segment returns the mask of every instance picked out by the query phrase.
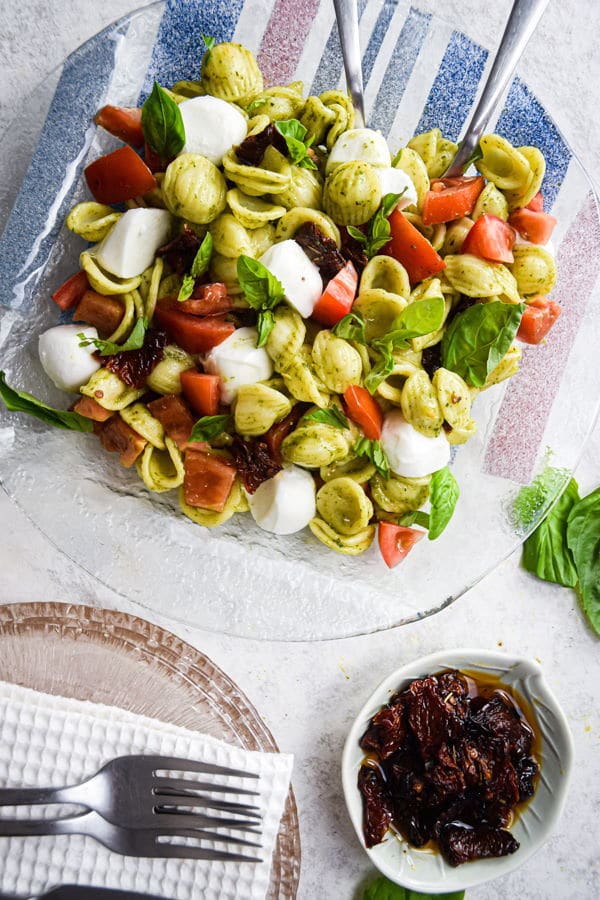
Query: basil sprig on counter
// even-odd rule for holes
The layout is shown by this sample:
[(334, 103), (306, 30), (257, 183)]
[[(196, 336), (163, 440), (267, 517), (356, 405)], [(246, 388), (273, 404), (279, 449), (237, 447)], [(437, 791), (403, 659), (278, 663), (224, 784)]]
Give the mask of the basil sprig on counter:
[(383, 478), (388, 479), (390, 474), (390, 469), (387, 457), (383, 448), (378, 440), (371, 440), (365, 437), (361, 437), (356, 442), (353, 449), (357, 456), (363, 456), (369, 459), (373, 464), (378, 472)]
[(403, 887), (390, 881), (382, 875), (366, 887), (362, 896), (362, 900), (464, 900), (465, 892), (461, 890), (456, 892), (440, 894), (424, 894), (411, 889)]
[(583, 608), (593, 629), (600, 635), (600, 487), (589, 495), (575, 504), (569, 514), (567, 525), (567, 543), (572, 555), (578, 577), (578, 585)]
[(192, 295), (194, 288), (196, 279), (200, 277), (207, 271), (209, 266), (213, 248), (213, 240), (210, 232), (207, 231), (193, 261), (190, 273), (184, 276), (177, 298), (178, 302), (186, 300)]
[(550, 512), (539, 526), (524, 542), (522, 560), (524, 568), (541, 579), (569, 587), (575, 587), (578, 580), (576, 568), (567, 541), (567, 524), (570, 513), (574, 506), (580, 499), (577, 482), (571, 478), (564, 492), (556, 502)]
[(201, 417), (194, 425), (189, 440), (191, 442), (204, 442), (212, 440), (219, 436), (226, 430), (231, 418), (229, 415), (215, 415)]
[(284, 290), (280, 281), (259, 261), (243, 254), (238, 257), (237, 266), (237, 276), (246, 300), (251, 307), (258, 311), (257, 329), (258, 333), (257, 347), (264, 346), (274, 325), (274, 317), (272, 311), (284, 298)]
[(307, 128), (297, 119), (274, 121), (275, 128), (284, 138), (287, 146), (287, 150), (292, 162), (301, 168), (317, 169), (317, 165), (308, 153), (308, 149), (312, 143), (314, 138), (306, 140)]
[(89, 338), (83, 332), (76, 335), (80, 340), (79, 347), (86, 347), (93, 344), (100, 356), (112, 356), (122, 352), (141, 349), (144, 343), (146, 333), (148, 326), (148, 320), (145, 318), (140, 318), (136, 322), (127, 340), (123, 344), (119, 344), (98, 338)]
[(171, 96), (155, 81), (152, 91), (143, 105), (142, 110), (142, 128), (145, 140), (160, 158), (165, 161), (172, 159), (183, 149), (185, 142), (185, 130), (182, 117), (178, 105)]
[(10, 412), (23, 412), (31, 415), (48, 424), (61, 429), (83, 432), (90, 432), (94, 429), (92, 420), (73, 411), (68, 411), (54, 408), (44, 403), (27, 392), (17, 390), (6, 384), (5, 373), (0, 370), (0, 396)]
[(349, 423), (347, 418), (337, 406), (333, 406), (326, 409), (316, 409), (302, 417), (306, 420), (312, 420), (321, 423), (326, 424), (339, 429), (349, 429)]
[(459, 374), (467, 383), (477, 387), (482, 387), (491, 371), (498, 365), (510, 347), (519, 327), (525, 305), (494, 301), (487, 303), (478, 303), (455, 316), (445, 332), (442, 341), (442, 366)]
[(363, 246), (364, 251), (369, 260), (391, 239), (391, 228), (388, 218), (404, 191), (400, 193), (388, 193), (383, 197), (379, 208), (369, 222), (366, 234), (356, 227), (351, 225), (347, 226), (348, 233)]

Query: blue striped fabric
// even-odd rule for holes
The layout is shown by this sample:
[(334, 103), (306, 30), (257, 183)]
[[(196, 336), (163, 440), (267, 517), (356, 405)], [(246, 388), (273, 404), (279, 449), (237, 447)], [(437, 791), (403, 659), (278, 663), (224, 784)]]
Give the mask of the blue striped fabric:
[(427, 100), (415, 133), (421, 133), (436, 127), (440, 128), (444, 137), (456, 141), (469, 114), (477, 93), (489, 52), (461, 33), (453, 32)]
[(508, 95), (505, 107), (494, 130), (516, 146), (536, 145), (543, 153), (546, 160), (546, 173), (542, 188), (546, 209), (550, 209), (555, 201), (570, 162), (571, 154), (559, 131), (536, 97), (519, 78), (515, 78)]
[(384, 135), (388, 134), (394, 121), (398, 106), (403, 95), (417, 59), (426, 37), (431, 16), (412, 8), (400, 32), (385, 73), (370, 116), (370, 126), (375, 129), (380, 129)]
[[(36, 257), (27, 263), (32, 247), (48, 225), (48, 213), (61, 189), (73, 162), (85, 147), (86, 134), (112, 74), (116, 43), (107, 35), (115, 35), (125, 30), (126, 24), (110, 26), (77, 50), (66, 61), (33, 157), (0, 241), (0, 271), (3, 283), (12, 286), (24, 277), (26, 264), (28, 273), (36, 272), (27, 294), (31, 298), (33, 287), (61, 229), (77, 183), (74, 179), (64, 197), (55, 219), (37, 250)], [(10, 297), (3, 295), (3, 302), (11, 305)]]
[(378, 54), (389, 27), (391, 21), (397, 7), (397, 0), (385, 0), (383, 7), (381, 9), (362, 60), (364, 85), (368, 83)]
[(197, 79), (200, 74), (200, 65), (205, 48), (202, 38), (202, 34), (214, 37), (218, 42), (231, 40), (239, 17), (244, 4), (242, 0), (212, 0), (206, 3), (199, 0), (167, 0), (140, 99), (140, 104), (150, 92), (154, 79), (168, 86), (182, 79)]
[[(317, 95), (330, 89), (337, 84), (341, 76), (343, 68), (343, 61), (337, 25), (335, 23), (332, 27), (310, 90), (310, 94)], [(358, 0), (358, 13), (360, 19), (367, 5), (367, 0)]]

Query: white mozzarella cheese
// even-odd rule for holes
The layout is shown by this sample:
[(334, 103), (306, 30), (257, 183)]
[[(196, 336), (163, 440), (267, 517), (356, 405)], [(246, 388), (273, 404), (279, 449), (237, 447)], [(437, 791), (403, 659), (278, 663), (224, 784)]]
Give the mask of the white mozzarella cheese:
[(220, 376), (220, 393), (223, 403), (231, 404), (235, 398), (239, 387), (267, 380), (271, 377), (273, 371), (272, 362), (265, 349), (257, 347), (258, 333), (255, 327), (244, 327), (238, 329), (224, 341), (212, 349), (205, 359), (204, 364), (205, 371)]
[(402, 194), (395, 208), (402, 209), (412, 204), (417, 205), (417, 193), (414, 184), (411, 179), (404, 171), (391, 167), (387, 168), (376, 168), (375, 171), (379, 179), (383, 196), (389, 193), (398, 194)]
[(77, 325), (58, 325), (40, 335), (38, 342), (38, 350), (42, 367), (55, 386), (61, 390), (75, 392), (86, 383), (95, 371), (101, 367), (101, 363), (92, 355), (96, 351), (93, 344), (86, 347), (79, 347), (81, 339), (78, 335), (82, 334), (89, 339), (98, 339), (96, 327)]
[(94, 250), (94, 254), (102, 267), (115, 276), (122, 278), (131, 278), (139, 275), (152, 264), (157, 250), (168, 241), (171, 230), (172, 219), (170, 213), (161, 209), (137, 208), (126, 211), (118, 220), (104, 239)]
[(185, 131), (185, 144), (181, 152), (199, 154), (207, 158), (215, 165), (220, 166), (224, 155), (232, 146), (240, 144), (245, 138), (247, 133), (247, 121), (243, 114), (231, 104), (218, 98), (206, 95), (186, 100), (179, 104)]
[(417, 478), (424, 477), (446, 466), (450, 458), (450, 446), (443, 431), (436, 437), (428, 437), (417, 431), (404, 418), (400, 410), (396, 410), (385, 415), (380, 441), (388, 459), (392, 471), (401, 476), (409, 478)]
[(318, 267), (312, 262), (299, 244), (295, 240), (291, 239), (273, 245), (260, 257), (260, 261), (282, 284), (287, 302), (303, 317), (311, 316), (315, 305), (323, 292), (323, 282)]
[(343, 163), (358, 160), (367, 162), (374, 166), (387, 168), (391, 166), (391, 154), (387, 143), (381, 132), (366, 128), (356, 128), (342, 133), (333, 146), (329, 155), (326, 166), (326, 175)]
[(302, 530), (316, 514), (315, 485), (312, 475), (302, 468), (292, 465), (286, 467), (276, 475), (261, 484), (254, 494), (247, 494), (251, 514), (258, 525), (265, 530), (277, 534), (289, 534)]

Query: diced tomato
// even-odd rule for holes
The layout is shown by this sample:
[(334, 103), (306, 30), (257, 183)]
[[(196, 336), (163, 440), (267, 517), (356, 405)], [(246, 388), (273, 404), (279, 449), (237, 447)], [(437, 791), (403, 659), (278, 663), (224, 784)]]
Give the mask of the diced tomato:
[(144, 147), (144, 161), (152, 173), (161, 172), (165, 171), (166, 165), (161, 158), (146, 141)]
[(404, 216), (400, 210), (396, 209), (388, 216), (391, 228), (391, 239), (380, 252), (393, 257), (399, 261), (407, 270), (410, 280), (413, 284), (421, 281), (435, 274), (445, 268), (446, 264), (429, 242), (408, 219)]
[(207, 352), (230, 336), (235, 330), (234, 324), (226, 321), (223, 316), (214, 316), (203, 318), (185, 313), (167, 306), (159, 304), (156, 309), (154, 318), (161, 327), (165, 329), (173, 340), (183, 349), (192, 354), (198, 354)]
[(122, 301), (117, 296), (106, 296), (90, 289), (85, 291), (78, 303), (73, 314), (74, 321), (81, 321), (96, 327), (100, 337), (105, 338), (114, 332), (123, 318), (124, 308)]
[(97, 112), (94, 118), (94, 122), (119, 139), (135, 147), (141, 147), (144, 143), (144, 138), (141, 120), (142, 112), (141, 108), (121, 107), (106, 105)]
[(271, 456), (278, 465), (282, 464), (282, 459), (280, 450), (283, 440), (292, 432), (309, 407), (302, 403), (296, 403), (288, 415), (269, 429), (264, 436), (264, 440)]
[(335, 277), (329, 281), (323, 293), (314, 307), (312, 315), (318, 322), (327, 326), (333, 326), (349, 313), (356, 295), (358, 283), (358, 275), (352, 262), (348, 261)]
[(529, 344), (539, 344), (559, 317), (562, 311), (559, 304), (542, 295), (538, 295), (529, 300), (523, 314), (519, 328), (516, 335), (519, 340)]
[(535, 212), (544, 212), (544, 203), (543, 196), (540, 190), (532, 199), (529, 203), (525, 208), (531, 210)]
[(488, 261), (500, 263), (514, 263), (512, 249), (516, 239), (516, 232), (512, 227), (499, 217), (489, 214), (484, 214), (478, 218), (465, 237), (461, 249), (461, 253), (472, 254)]
[(73, 405), (73, 410), (80, 414), (97, 422), (104, 422), (110, 418), (114, 413), (110, 410), (106, 409), (102, 406), (92, 397), (83, 396)]
[(203, 508), (219, 512), (223, 510), (228, 498), (236, 476), (236, 470), (230, 463), (218, 456), (206, 452), (188, 448), (185, 453), (184, 495), (186, 503), (190, 506)]
[(396, 525), (392, 523), (380, 521), (378, 531), (378, 540), (381, 554), (387, 566), (391, 568), (395, 566), (405, 558), (416, 543), (423, 538), (425, 532), (413, 528)]
[(130, 468), (143, 451), (148, 442), (132, 428), (118, 415), (114, 415), (102, 424), (97, 426), (96, 431), (104, 448), (109, 452), (119, 452), (121, 465)]
[(550, 238), (557, 223), (557, 219), (552, 215), (539, 211), (535, 211), (528, 208), (521, 208), (514, 211), (509, 218), (509, 224), (515, 228), (525, 240), (535, 244), (545, 244)]
[(96, 200), (100, 203), (107, 204), (120, 203), (144, 194), (155, 188), (157, 184), (155, 177), (147, 166), (131, 147), (124, 146), (96, 160), (85, 168), (84, 173), (89, 189)]
[(63, 310), (70, 309), (78, 303), (85, 292), (89, 287), (86, 272), (82, 270), (68, 278), (51, 296), (55, 303)]
[(216, 415), (218, 411), (220, 393), (219, 389), (220, 379), (218, 375), (206, 374), (190, 369), (181, 373), (180, 379), (184, 395), (193, 411), (199, 416), (209, 416)]
[(440, 224), (470, 215), (473, 210), (478, 197), (485, 185), (485, 179), (481, 176), (460, 176), (456, 177), (435, 179), (431, 184), (431, 189), (427, 193), (424, 200), (422, 212), (422, 217), (424, 225), (431, 225)]
[(194, 424), (194, 420), (185, 402), (178, 395), (164, 395), (148, 403), (148, 408), (153, 416), (162, 424), (166, 433), (178, 446), (183, 451), (189, 439)]
[(227, 295), (227, 287), (222, 283), (215, 283), (198, 285), (190, 298), (184, 301), (178, 301), (175, 296), (164, 298), (160, 301), (160, 305), (188, 314), (200, 316), (209, 316), (222, 314), (230, 311), (233, 307), (232, 299)]
[(380, 436), (383, 422), (383, 413), (378, 403), (365, 388), (358, 385), (350, 385), (343, 394), (349, 417), (361, 427), (366, 437), (372, 440), (378, 440)]

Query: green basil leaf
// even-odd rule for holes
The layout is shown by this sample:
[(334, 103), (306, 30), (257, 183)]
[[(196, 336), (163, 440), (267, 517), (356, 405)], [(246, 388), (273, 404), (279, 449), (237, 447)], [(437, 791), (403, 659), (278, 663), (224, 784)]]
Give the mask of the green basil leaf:
[(544, 520), (526, 540), (523, 546), (522, 562), (525, 569), (543, 580), (575, 588), (578, 579), (572, 555), (567, 543), (567, 523), (570, 512), (580, 499), (577, 482), (572, 478), (565, 490)]
[(360, 314), (351, 312), (343, 317), (332, 329), (333, 334), (341, 338), (354, 341), (362, 344), (366, 344), (365, 326), (365, 322), (363, 318)]
[(210, 56), (210, 52), (217, 42), (215, 38), (211, 36), (202, 34), (202, 40), (205, 47), (206, 48), (202, 59), (202, 65), (204, 65), (208, 60)]
[(600, 635), (600, 487), (589, 495), (575, 504), (568, 517), (567, 532), (567, 544), (572, 553), (579, 581), (579, 590), (584, 611), (593, 629)]
[(513, 502), (512, 515), (516, 529), (522, 532), (528, 531), (538, 519), (543, 511), (548, 508), (563, 490), (569, 475), (568, 470), (546, 466), (544, 470), (534, 478), (531, 484), (521, 488)]
[(423, 511), (419, 510), (406, 513), (398, 518), (398, 524), (402, 526), (409, 527), (416, 524), (426, 529), (429, 529), (430, 518), (429, 514)]
[[(409, 340), (430, 334), (438, 330), (443, 324), (445, 313), (445, 302), (442, 296), (426, 298), (410, 303), (394, 321), (392, 330), (379, 340), (385, 342), (394, 349), (403, 349)], [(373, 342), (374, 345), (379, 342)]]
[(440, 536), (445, 529), (453, 515), (460, 493), (458, 483), (447, 466), (433, 473), (430, 488), (430, 502), (431, 506), (430, 513), (429, 532), (428, 536), (430, 540), (434, 540)]
[(524, 304), (513, 304), (493, 301), (488, 303), (478, 303), (456, 316), (447, 328), (442, 341), (442, 365), (458, 374), (472, 386), (482, 387), (491, 371), (498, 365), (510, 347), (518, 329), (524, 308)]
[(92, 420), (73, 411), (67, 411), (54, 408), (42, 402), (29, 393), (11, 388), (6, 382), (5, 373), (0, 370), (0, 396), (9, 411), (27, 413), (52, 426), (66, 430), (72, 430), (82, 432), (90, 432), (94, 429)]
[(368, 230), (368, 234), (365, 240), (365, 253), (370, 258), (374, 256), (390, 239), (391, 235), (391, 228), (388, 219), (388, 217), (406, 189), (399, 194), (389, 193), (384, 195), (378, 210), (369, 222)]
[(159, 84), (155, 81), (152, 91), (142, 107), (142, 128), (144, 137), (152, 149), (164, 160), (172, 159), (182, 150), (185, 143), (185, 130), (181, 113), (177, 104)]
[(237, 276), (247, 301), (252, 308), (259, 310), (263, 308), (271, 309), (284, 299), (284, 290), (280, 281), (259, 261), (243, 254), (238, 257), (237, 264)]
[[(465, 162), (462, 167), (462, 171), (466, 172), (471, 165), (476, 163), (483, 158), (483, 152), (478, 142), (477, 144), (472, 152)], [(459, 150), (461, 145), (459, 144)]]
[(258, 337), (256, 347), (263, 347), (266, 343), (275, 323), (273, 312), (269, 309), (264, 309), (259, 311), (257, 319), (257, 325)]
[(145, 318), (140, 318), (136, 322), (126, 342), (121, 345), (113, 342), (100, 339), (90, 339), (83, 333), (79, 333), (77, 336), (80, 340), (79, 346), (86, 347), (93, 344), (100, 356), (112, 356), (122, 352), (141, 349), (144, 343), (145, 336), (149, 321)]
[(208, 269), (210, 262), (213, 249), (213, 241), (211, 233), (207, 232), (202, 241), (193, 261), (191, 269), (191, 275), (195, 278), (201, 277)]
[(425, 894), (403, 887), (392, 882), (382, 875), (365, 888), (362, 900), (464, 900), (465, 892), (461, 891), (441, 894)]
[(216, 415), (212, 416), (205, 416), (199, 419), (194, 425), (189, 440), (191, 442), (200, 442), (213, 440), (225, 431), (229, 423), (231, 417), (228, 415)]
[(266, 104), (268, 98), (264, 97), (265, 98), (258, 98), (253, 101), (246, 107), (246, 111), (248, 115), (252, 115), (258, 109)]
[(177, 300), (181, 302), (187, 300), (192, 294), (194, 289), (195, 283), (195, 278), (191, 275), (184, 275), (181, 286), (177, 296)]
[(306, 414), (303, 418), (306, 420), (312, 420), (332, 426), (341, 429), (350, 429), (349, 423), (347, 418), (336, 405), (326, 409), (318, 409)]
[(353, 449), (358, 456), (365, 456), (374, 464), (379, 474), (385, 479), (389, 478), (390, 471), (387, 457), (379, 441), (377, 440), (371, 440), (365, 437), (361, 437), (356, 442)]
[(307, 129), (298, 119), (290, 119), (288, 120), (279, 120), (274, 123), (276, 129), (284, 138), (286, 142), (288, 153), (293, 162), (300, 167), (316, 169), (318, 168), (308, 153), (308, 148), (313, 141), (306, 141)]
[(377, 388), (392, 372), (394, 365), (394, 361), (390, 346), (382, 341), (374, 341), (373, 346), (379, 351), (380, 356), (376, 363), (371, 369), (364, 379), (364, 387), (373, 395)]
[(366, 245), (368, 240), (366, 235), (358, 228), (356, 226), (348, 225), (346, 230), (351, 237), (362, 245)]

